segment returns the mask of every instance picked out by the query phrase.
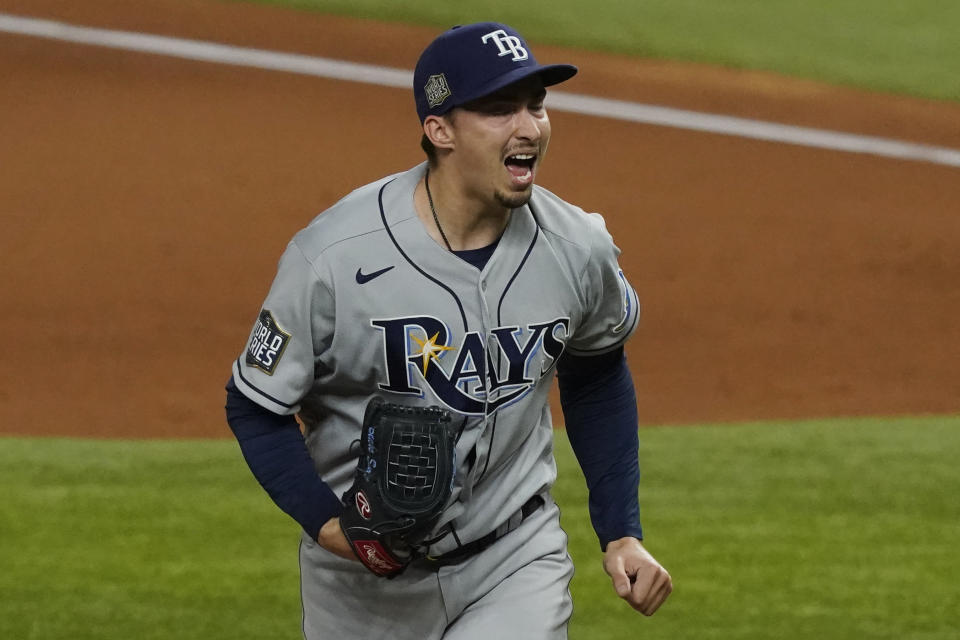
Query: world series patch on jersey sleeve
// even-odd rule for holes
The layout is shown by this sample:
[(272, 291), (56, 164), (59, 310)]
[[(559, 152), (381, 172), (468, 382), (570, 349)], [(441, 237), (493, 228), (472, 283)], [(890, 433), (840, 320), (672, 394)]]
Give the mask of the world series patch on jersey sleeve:
[(245, 360), (248, 365), (255, 367), (272, 376), (292, 336), (280, 328), (270, 311), (264, 308), (260, 313), (252, 333), (246, 352)]

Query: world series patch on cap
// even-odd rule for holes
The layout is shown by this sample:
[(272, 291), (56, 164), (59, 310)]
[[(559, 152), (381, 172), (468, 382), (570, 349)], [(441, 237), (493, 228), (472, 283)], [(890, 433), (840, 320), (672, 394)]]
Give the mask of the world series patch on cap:
[(537, 62), (526, 42), (518, 32), (507, 25), (493, 22), (485, 22), (454, 27), (437, 37), (421, 54), (414, 72), (414, 91), (418, 115), (422, 123), (429, 115), (442, 115), (454, 108), (491, 94), (509, 85), (534, 75), (539, 75), (545, 87), (557, 84), (575, 76), (578, 67), (567, 64), (542, 65)]

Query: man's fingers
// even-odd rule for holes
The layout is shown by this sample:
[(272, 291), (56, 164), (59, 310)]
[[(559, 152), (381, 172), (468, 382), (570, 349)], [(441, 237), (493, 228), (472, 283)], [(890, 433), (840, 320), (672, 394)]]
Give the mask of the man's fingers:
[(672, 582), (669, 574), (642, 546), (635, 538), (624, 538), (610, 543), (605, 552), (603, 567), (611, 578), (614, 588), (618, 595), (629, 603), (631, 607), (647, 616), (651, 615), (657, 610), (670, 594), (672, 590)]
[(635, 609), (640, 610), (640, 608), (649, 597), (650, 593), (653, 589), (657, 576), (656, 572), (647, 570), (645, 571), (638, 571), (632, 578), (632, 587), (629, 600), (631, 604)]
[(654, 576), (642, 573), (631, 575), (625, 572), (615, 575), (611, 573), (615, 589), (618, 595), (629, 603), (631, 607), (638, 611), (640, 611), (653, 585), (652, 581)]
[(604, 568), (612, 580), (616, 592), (620, 597), (625, 598), (631, 593), (631, 579), (626, 573), (622, 559), (618, 558), (616, 562), (612, 563), (612, 567), (605, 564)]
[(672, 591), (672, 582), (670, 576), (666, 571), (661, 569), (655, 579), (650, 589), (642, 600), (638, 609), (642, 613), (647, 616), (653, 615), (666, 599)]

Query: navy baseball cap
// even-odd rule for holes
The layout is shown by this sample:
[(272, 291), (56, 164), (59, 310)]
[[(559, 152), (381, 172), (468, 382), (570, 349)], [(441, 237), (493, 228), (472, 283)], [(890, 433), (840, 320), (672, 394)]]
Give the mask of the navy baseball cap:
[(421, 54), (414, 71), (414, 88), (417, 110), (421, 123), (430, 115), (442, 115), (454, 108), (491, 94), (513, 83), (533, 75), (539, 75), (546, 86), (557, 84), (577, 74), (577, 67), (567, 64), (539, 65), (520, 33), (506, 25), (492, 21), (454, 27), (437, 37)]

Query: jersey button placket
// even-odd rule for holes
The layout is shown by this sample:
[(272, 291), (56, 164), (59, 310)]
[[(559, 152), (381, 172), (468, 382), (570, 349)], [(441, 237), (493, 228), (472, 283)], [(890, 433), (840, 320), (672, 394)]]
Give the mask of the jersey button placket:
[[(474, 482), (486, 467), (486, 460), (490, 452), (490, 445), (487, 441), (489, 435), (488, 426), (490, 421), (489, 416), (490, 393), (491, 389), (490, 380), (491, 371), (487, 371), (484, 380), (485, 391), (484, 398), (484, 416), (481, 425), (482, 430), (475, 445), (477, 457), (471, 478)], [(490, 359), (496, 353), (496, 339), (491, 330), (492, 322), (487, 298), (485, 294), (487, 287), (487, 281), (485, 277), (479, 281), (479, 291), (481, 318), (481, 327), (484, 337), (485, 352), (484, 356), (485, 367), (489, 367)]]

